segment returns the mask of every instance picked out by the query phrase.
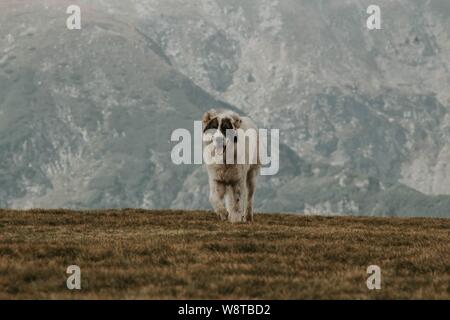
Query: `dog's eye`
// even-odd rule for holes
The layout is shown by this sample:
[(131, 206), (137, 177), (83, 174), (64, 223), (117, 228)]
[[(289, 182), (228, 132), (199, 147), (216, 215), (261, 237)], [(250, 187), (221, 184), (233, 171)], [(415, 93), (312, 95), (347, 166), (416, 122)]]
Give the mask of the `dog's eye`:
[(226, 130), (229, 130), (234, 129), (233, 127), (230, 119), (223, 119), (221, 124), (221, 128), (220, 129), (223, 135), (226, 135)]
[(213, 119), (208, 123), (203, 131), (206, 132), (207, 130), (214, 129), (218, 129), (218, 121), (215, 117), (215, 119)]

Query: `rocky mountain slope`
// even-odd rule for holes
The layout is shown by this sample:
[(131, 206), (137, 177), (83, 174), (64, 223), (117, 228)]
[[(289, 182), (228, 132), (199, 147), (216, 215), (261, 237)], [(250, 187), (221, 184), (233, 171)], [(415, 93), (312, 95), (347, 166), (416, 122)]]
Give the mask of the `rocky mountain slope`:
[(187, 1), (172, 0), (168, 1), (144, 1), (137, 7), (146, 18), (145, 30), (157, 39), (175, 66), (212, 94), (240, 107), (265, 125), (282, 129), (283, 142), (290, 146), (301, 156), (311, 160), (343, 165), (359, 172), (399, 181), (426, 194), (450, 194), (449, 144), (450, 118), (448, 111), (450, 103), (448, 88), (450, 81), (449, 2), (444, 0), (422, 1), (378, 1), (382, 12), (382, 31), (369, 31), (366, 27), (366, 9), (372, 1), (200, 1), (195, 5)]
[[(214, 107), (231, 108), (251, 115), (261, 127), (280, 129), (282, 142), (280, 174), (272, 177), (261, 177), (256, 200), (257, 209), (264, 211), (301, 211), (324, 214), (409, 215), (450, 216), (450, 96), (448, 91), (450, 56), (450, 6), (447, 1), (381, 1), (383, 30), (370, 31), (365, 28), (367, 1), (226, 1), (218, 0), (184, 1), (177, 0), (47, 1), (38, 2), (3, 1), (0, 6), (0, 207), (42, 207), (95, 208), (102, 207), (189, 208), (208, 208), (206, 177), (200, 166), (193, 165), (175, 166), (170, 159), (170, 133), (176, 128), (190, 128), (205, 110)], [(82, 8), (82, 30), (66, 29), (66, 7), (76, 3)]]

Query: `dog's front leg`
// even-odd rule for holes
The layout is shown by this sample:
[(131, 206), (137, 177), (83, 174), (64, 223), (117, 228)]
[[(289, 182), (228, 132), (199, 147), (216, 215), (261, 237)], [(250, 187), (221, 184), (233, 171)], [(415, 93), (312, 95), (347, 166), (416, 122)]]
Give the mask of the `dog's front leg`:
[(246, 218), (246, 222), (252, 222), (253, 220), (253, 199), (256, 186), (256, 177), (258, 172), (257, 170), (259, 169), (251, 169), (247, 174), (246, 180), (247, 192), (247, 203), (245, 216)]
[(218, 182), (211, 179), (209, 183), (210, 185), (210, 195), (209, 199), (212, 206), (215, 212), (221, 220), (226, 220), (228, 216), (228, 214), (226, 208), (224, 204), (224, 197), (226, 189), (224, 185)]
[(242, 207), (242, 194), (244, 187), (242, 183), (236, 183), (230, 187), (230, 190), (228, 195), (229, 197), (229, 209), (230, 213), (229, 217), (229, 221), (233, 223), (244, 222), (243, 212)]

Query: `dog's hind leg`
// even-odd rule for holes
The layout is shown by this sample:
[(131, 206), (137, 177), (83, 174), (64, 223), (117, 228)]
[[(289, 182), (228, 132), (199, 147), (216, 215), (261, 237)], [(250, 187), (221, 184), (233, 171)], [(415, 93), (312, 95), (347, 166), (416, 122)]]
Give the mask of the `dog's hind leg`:
[(228, 214), (226, 208), (224, 204), (224, 197), (226, 189), (224, 184), (219, 183), (213, 180), (210, 180), (210, 194), (209, 199), (212, 206), (215, 212), (221, 220), (225, 220), (228, 218)]
[(247, 174), (246, 180), (247, 192), (247, 203), (245, 213), (245, 218), (246, 222), (252, 222), (253, 220), (253, 198), (256, 187), (256, 179), (258, 171), (257, 167), (254, 169), (250, 169)]

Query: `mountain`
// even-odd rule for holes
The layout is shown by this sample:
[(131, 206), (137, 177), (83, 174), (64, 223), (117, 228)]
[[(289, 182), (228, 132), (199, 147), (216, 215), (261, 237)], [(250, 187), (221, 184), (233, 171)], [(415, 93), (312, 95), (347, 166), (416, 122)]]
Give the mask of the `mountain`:
[[(199, 120), (204, 111), (211, 108), (228, 108), (250, 115), (261, 127), (281, 129), (280, 174), (259, 179), (255, 205), (259, 211), (298, 211), (315, 214), (396, 215), (450, 216), (450, 96), (448, 91), (450, 58), (450, 6), (447, 1), (378, 1), (382, 11), (382, 30), (370, 31), (365, 27), (367, 1), (238, 1), (204, 0), (198, 1), (160, 0), (64, 1), (49, 0), (38, 2), (3, 1), (0, 7), (0, 207), (88, 208), (131, 207), (156, 208), (208, 208), (206, 173), (197, 165), (174, 166), (170, 158), (170, 133), (177, 128), (193, 129), (193, 120)], [(81, 7), (82, 30), (68, 30), (66, 8), (74, 3)]]
[(366, 10), (372, 1), (200, 1), (195, 5), (187, 1), (153, 1), (139, 7), (146, 19), (144, 29), (158, 41), (176, 67), (213, 95), (238, 106), (264, 125), (281, 129), (282, 140), (303, 157), (312, 160), (342, 165), (362, 173), (395, 180), (424, 193), (432, 195), (450, 194), (450, 171), (447, 166), (450, 159), (450, 118), (449, 114), (450, 96), (447, 88), (450, 81), (449, 4), (446, 0), (420, 1), (379, 1), (382, 17), (382, 30), (372, 32), (366, 28)]

